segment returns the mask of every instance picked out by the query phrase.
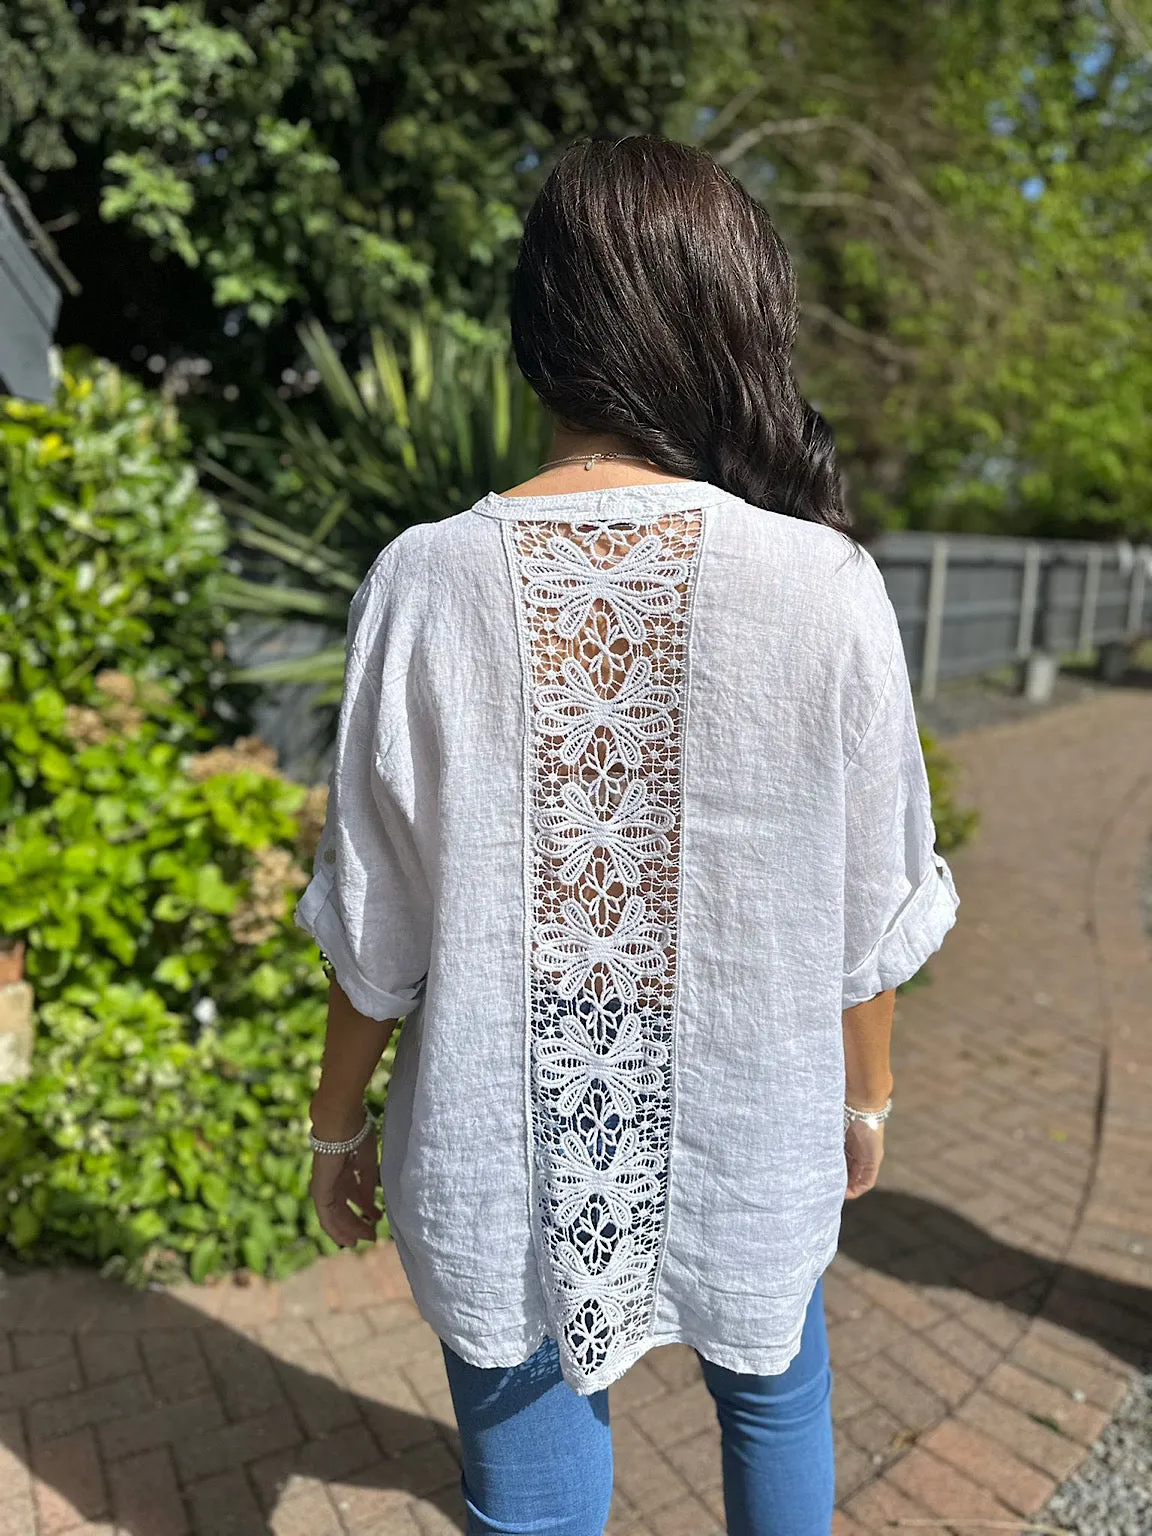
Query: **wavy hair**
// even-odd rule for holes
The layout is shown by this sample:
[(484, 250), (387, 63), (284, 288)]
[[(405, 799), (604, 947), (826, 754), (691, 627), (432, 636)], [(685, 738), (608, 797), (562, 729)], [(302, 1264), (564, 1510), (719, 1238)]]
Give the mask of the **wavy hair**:
[(844, 506), (831, 428), (802, 397), (790, 366), (799, 317), (794, 270), (784, 245), (763, 207), (705, 151), (656, 136), (579, 141), (567, 150), (549, 174), (528, 214), (511, 291), (512, 340), (520, 369), (555, 419), (570, 427), (625, 437), (668, 473), (712, 482), (756, 506), (849, 532), (850, 518)]

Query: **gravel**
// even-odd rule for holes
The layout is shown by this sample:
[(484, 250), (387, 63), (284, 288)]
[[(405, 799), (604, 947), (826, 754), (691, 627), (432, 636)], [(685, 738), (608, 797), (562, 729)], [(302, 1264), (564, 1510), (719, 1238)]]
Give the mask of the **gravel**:
[[(1149, 1536), (1152, 1531), (1152, 1370), (1137, 1372), (1125, 1401), (1084, 1462), (1054, 1493), (1039, 1521), (1079, 1536)], [(1152, 942), (1152, 838), (1145, 853), (1141, 900), (1144, 926)]]
[(1122, 1407), (1078, 1470), (1055, 1491), (1039, 1521), (1081, 1536), (1148, 1536), (1152, 1529), (1152, 1373), (1139, 1373)]

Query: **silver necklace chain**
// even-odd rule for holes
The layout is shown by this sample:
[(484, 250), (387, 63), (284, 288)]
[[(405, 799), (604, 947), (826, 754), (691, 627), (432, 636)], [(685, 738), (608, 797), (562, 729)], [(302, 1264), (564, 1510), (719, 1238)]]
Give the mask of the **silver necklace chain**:
[(620, 460), (651, 465), (655, 468), (659, 468), (652, 459), (641, 456), (615, 452), (596, 452), (591, 454), (580, 454), (547, 461), (539, 466), (539, 471), (570, 464), (583, 463), (586, 470), (590, 470), (597, 460)]

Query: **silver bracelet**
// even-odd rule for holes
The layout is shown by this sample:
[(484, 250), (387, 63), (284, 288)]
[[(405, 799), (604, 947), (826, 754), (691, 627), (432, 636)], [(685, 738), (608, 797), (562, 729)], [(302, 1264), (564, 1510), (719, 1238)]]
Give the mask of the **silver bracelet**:
[(890, 1097), (881, 1110), (862, 1110), (854, 1108), (845, 1103), (844, 1108), (844, 1130), (846, 1133), (852, 1123), (861, 1123), (873, 1130), (879, 1130), (891, 1113), (892, 1101)]
[(317, 1153), (341, 1155), (355, 1151), (375, 1129), (375, 1120), (366, 1107), (364, 1123), (359, 1131), (351, 1138), (341, 1141), (328, 1141), (317, 1137), (310, 1130), (309, 1139), (311, 1150)]

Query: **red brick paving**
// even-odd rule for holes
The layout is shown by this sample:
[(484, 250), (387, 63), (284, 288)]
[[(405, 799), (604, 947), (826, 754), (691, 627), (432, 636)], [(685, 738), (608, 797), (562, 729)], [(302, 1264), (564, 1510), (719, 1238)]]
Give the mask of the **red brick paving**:
[[(840, 1502), (832, 1536), (871, 1536), (908, 1520), (1025, 1520), (1082, 1458), (1126, 1388), (1129, 1368), (1152, 1333), (1152, 1031), (1152, 949), (1138, 919), (1138, 868), (1152, 825), (1152, 695), (1132, 688), (953, 740), (962, 794), (983, 812), (977, 841), (953, 858), (962, 911), (925, 984), (902, 995), (897, 1008), (897, 1101), (882, 1189), (846, 1210), (841, 1254), (825, 1281), (834, 1366)], [(393, 1247), (325, 1261), (288, 1281), (134, 1294), (79, 1271), (8, 1280), (0, 1293), (0, 1536), (443, 1536), (463, 1530), (456, 1437), (439, 1343), (416, 1313)], [(617, 1488), (607, 1536), (705, 1536), (724, 1529), (718, 1429), (693, 1351), (677, 1345), (650, 1352), (611, 1391)]]

